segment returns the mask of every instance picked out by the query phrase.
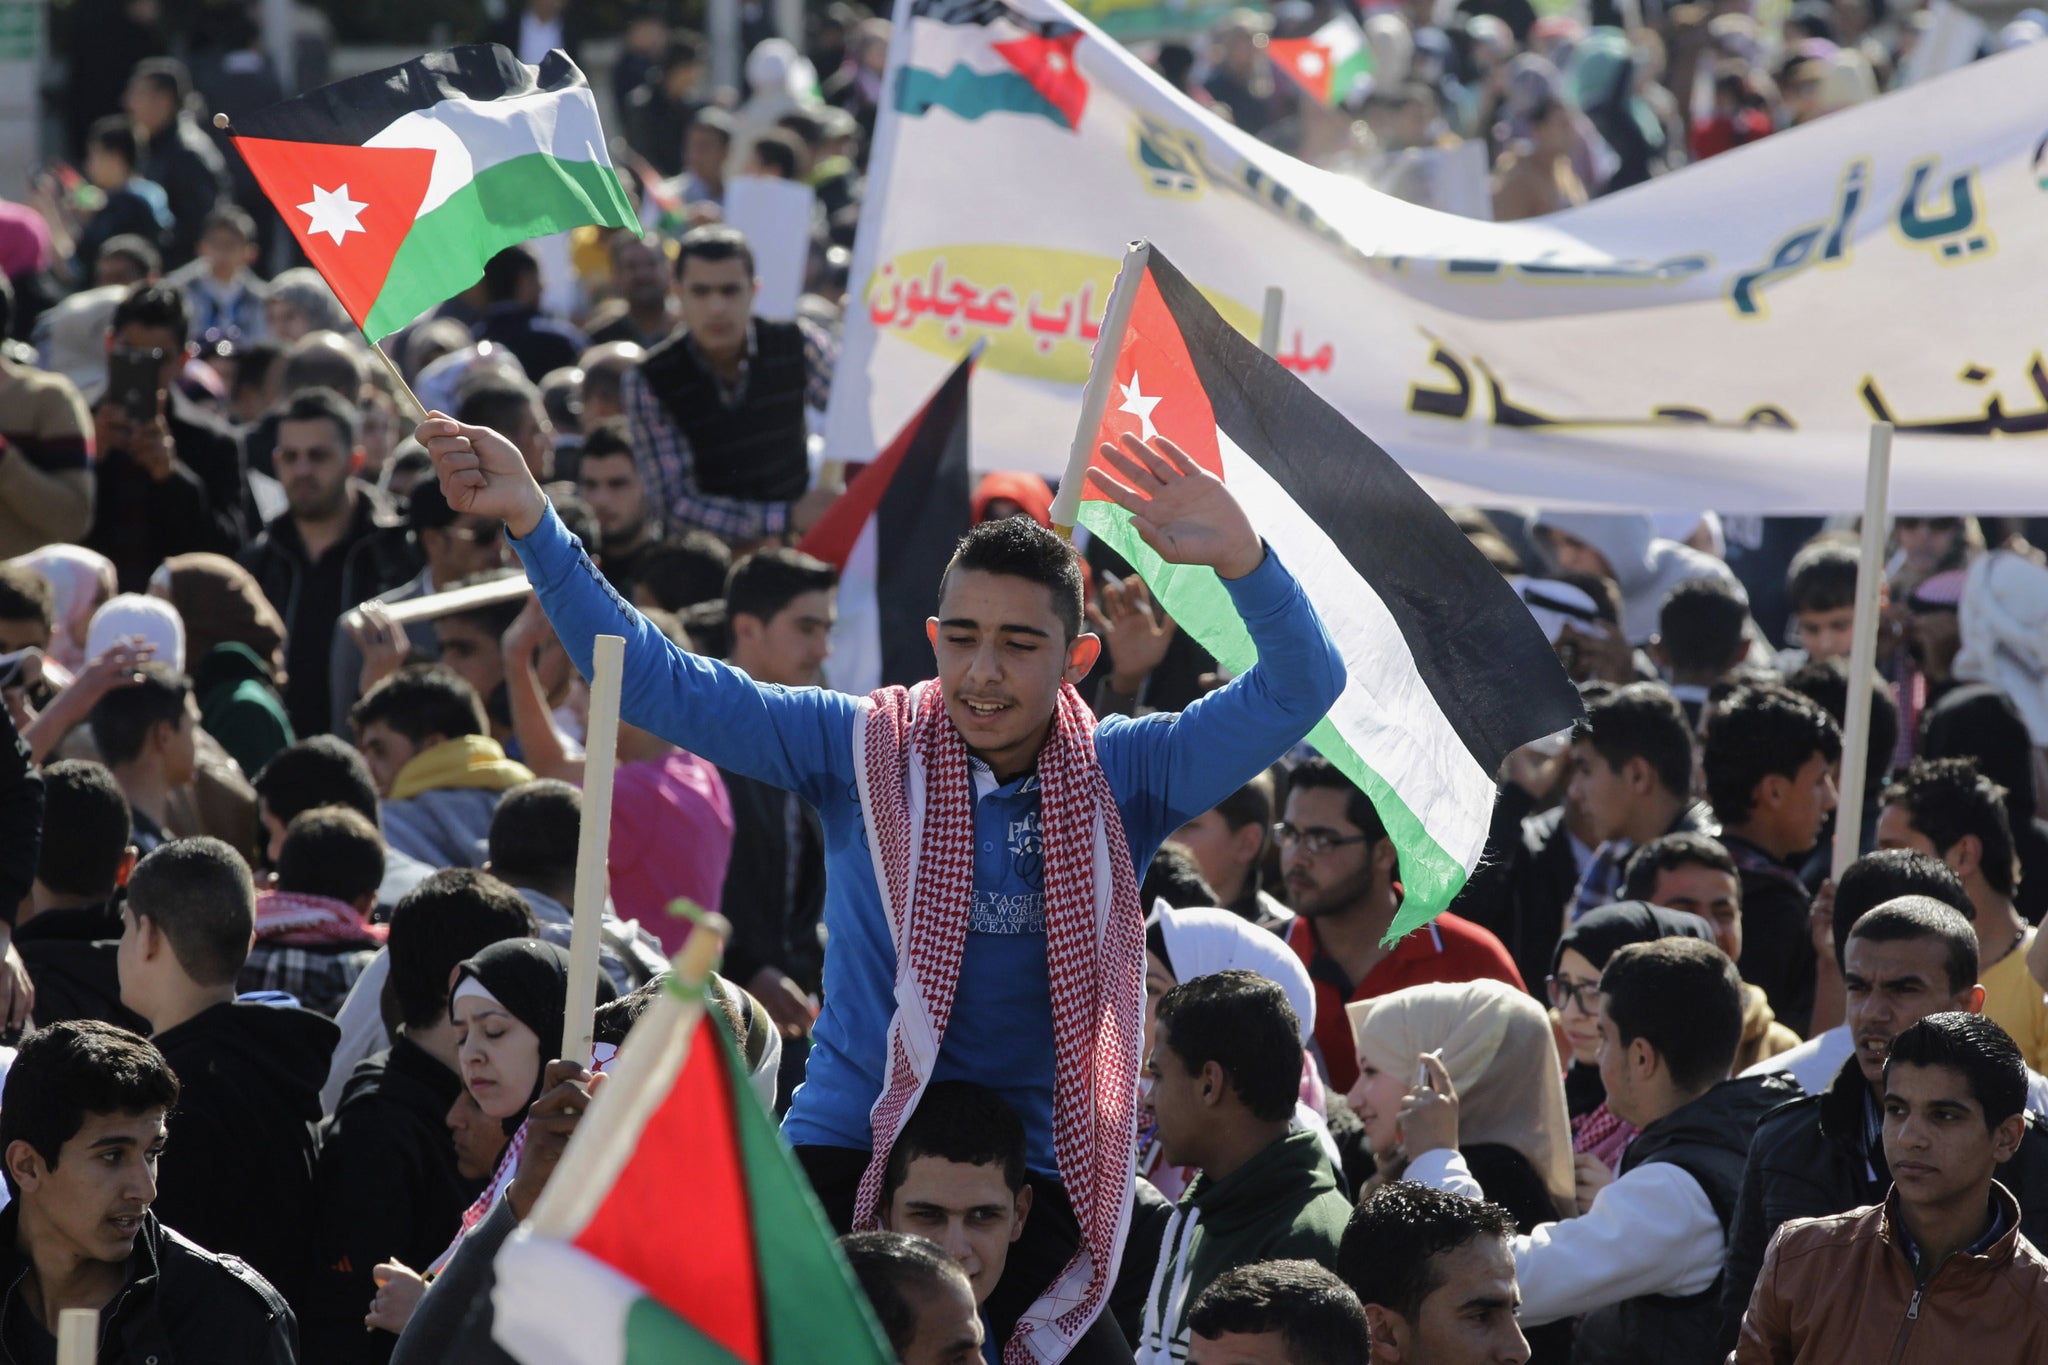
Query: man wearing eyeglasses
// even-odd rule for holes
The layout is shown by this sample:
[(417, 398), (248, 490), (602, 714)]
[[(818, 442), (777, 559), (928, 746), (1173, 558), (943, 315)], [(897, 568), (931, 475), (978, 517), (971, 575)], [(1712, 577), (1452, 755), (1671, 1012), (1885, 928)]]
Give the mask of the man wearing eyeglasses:
[(1391, 948), (1381, 946), (1404, 897), (1395, 847), (1370, 799), (1327, 760), (1314, 756), (1297, 766), (1289, 776), (1284, 819), (1274, 827), (1290, 907), (1297, 916), (1288, 930), (1288, 942), (1308, 968), (1316, 990), (1315, 1038), (1332, 1086), (1346, 1092), (1358, 1079), (1356, 1048), (1345, 1005), (1423, 983), (1497, 979), (1525, 990), (1525, 983), (1502, 942), (1486, 929), (1447, 911)]

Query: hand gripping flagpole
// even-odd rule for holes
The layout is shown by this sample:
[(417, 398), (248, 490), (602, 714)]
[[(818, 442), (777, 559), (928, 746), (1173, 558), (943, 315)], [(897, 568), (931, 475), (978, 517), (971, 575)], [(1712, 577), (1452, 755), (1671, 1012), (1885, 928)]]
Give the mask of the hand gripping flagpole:
[(1083, 493), (1084, 479), (1093, 459), (1096, 439), (1114, 380), (1119, 356), (1134, 307), (1137, 293), (1148, 266), (1151, 248), (1148, 240), (1130, 242), (1109, 298), (1084, 389), (1080, 414), (1065, 473), (1049, 514), (1055, 532), (1071, 542)]
[(607, 864), (623, 663), (624, 637), (599, 634), (594, 642), (567, 997), (560, 1057), (587, 1067), (591, 1063), (602, 912), (607, 892)]
[(1888, 516), (1888, 487), (1893, 425), (1880, 422), (1871, 427), (1850, 660), (1849, 685), (1843, 728), (1841, 774), (1831, 869), (1838, 883), (1846, 868), (1859, 856), (1868, 764), (1868, 736), (1872, 712), (1878, 618), (1878, 591), (1883, 575), (1883, 554)]

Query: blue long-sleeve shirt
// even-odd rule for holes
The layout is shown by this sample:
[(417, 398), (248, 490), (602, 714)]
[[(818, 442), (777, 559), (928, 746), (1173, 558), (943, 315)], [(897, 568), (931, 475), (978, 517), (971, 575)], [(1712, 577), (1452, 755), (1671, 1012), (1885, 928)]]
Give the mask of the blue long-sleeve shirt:
[[(871, 1150), (870, 1112), (883, 1084), (887, 1028), (894, 1012), (895, 953), (883, 893), (875, 881), (852, 766), (853, 727), (863, 718), (860, 699), (837, 692), (756, 684), (739, 669), (677, 648), (610, 587), (551, 509), (533, 533), (514, 544), (561, 639), (578, 668), (590, 675), (594, 636), (605, 632), (626, 638), (621, 717), (723, 767), (795, 791), (816, 808), (824, 831), (827, 869), (824, 999), (803, 1084), (783, 1125), (791, 1143)], [(1259, 652), (1258, 665), (1176, 714), (1105, 718), (1094, 731), (1097, 754), (1116, 800), (1139, 876), (1168, 834), (1233, 792), (1297, 742), (1326, 712), (1344, 687), (1344, 665), (1299, 585), (1269, 551), (1258, 570), (1225, 585)], [(1056, 1176), (1053, 1135), (1055, 1062), (1044, 911), (1038, 782), (1032, 773), (1002, 784), (976, 761), (974, 893), (960, 979), (933, 1080), (970, 1079), (999, 1091), (1024, 1121), (1032, 1170)]]

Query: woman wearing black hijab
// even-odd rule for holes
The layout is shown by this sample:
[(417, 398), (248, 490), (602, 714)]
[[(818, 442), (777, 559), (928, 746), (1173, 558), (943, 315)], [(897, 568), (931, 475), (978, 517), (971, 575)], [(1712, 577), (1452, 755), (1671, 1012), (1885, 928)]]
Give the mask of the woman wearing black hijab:
[[(540, 1095), (546, 1061), (555, 1056), (564, 1025), (568, 988), (569, 955), (561, 946), (530, 938), (496, 942), (457, 967), (450, 1003), (451, 1016), (459, 1028), (458, 1053), (463, 1082), (486, 1114), (504, 1124), (508, 1136), (517, 1131), (530, 1104)], [(608, 979), (598, 973), (595, 1005), (607, 1004), (616, 994)]]

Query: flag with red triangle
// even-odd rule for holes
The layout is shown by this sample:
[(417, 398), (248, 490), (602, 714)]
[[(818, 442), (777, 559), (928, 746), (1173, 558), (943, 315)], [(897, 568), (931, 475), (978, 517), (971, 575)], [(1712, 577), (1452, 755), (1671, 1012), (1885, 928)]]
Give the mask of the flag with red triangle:
[[(1229, 326), (1198, 290), (1152, 247), (1128, 328), (1114, 356), (1096, 355), (1096, 366), (1114, 365), (1115, 382), (1097, 438), (1165, 436), (1226, 485), (1313, 603), (1347, 666), (1347, 688), (1307, 741), (1364, 790), (1397, 849), (1404, 899), (1390, 934), (1396, 937), (1426, 922), (1454, 899), (1484, 850), (1500, 764), (1516, 747), (1564, 728), (1582, 713), (1579, 696), (1523, 601), (1452, 521), (1388, 455), (1274, 359)], [(1078, 520), (1132, 563), (1164, 610), (1233, 674), (1257, 661), (1257, 650), (1217, 575), (1206, 567), (1167, 565), (1140, 534), (1130, 514), (1088, 481)]]
[(1267, 56), (1321, 104), (1332, 106), (1342, 105), (1375, 70), (1374, 55), (1361, 26), (1349, 12), (1341, 10), (1313, 34), (1306, 37), (1268, 40)]
[(982, 346), (977, 343), (889, 445), (853, 478), (844, 494), (800, 542), (798, 548), (841, 570), (828, 676), (835, 689), (863, 696), (884, 685), (908, 685), (930, 677), (935, 661), (925, 627), (933, 602), (932, 593), (972, 520), (968, 398), (971, 376)]
[(427, 54), (413, 61), (333, 83), (239, 119), (231, 131), (235, 147), (310, 259), (365, 334), (379, 340), (475, 282), (488, 258), (510, 245), (588, 224), (639, 229), (609, 157), (595, 102), (581, 71), (559, 50), (530, 67), (500, 45), (467, 45)]
[(888, 1365), (894, 1358), (834, 1240), (829, 1224), (771, 1118), (754, 1097), (731, 1041), (706, 1007), (704, 983), (686, 989), (674, 978), (634, 1026), (526, 1225), (497, 1254), (492, 1335), (521, 1365)]

